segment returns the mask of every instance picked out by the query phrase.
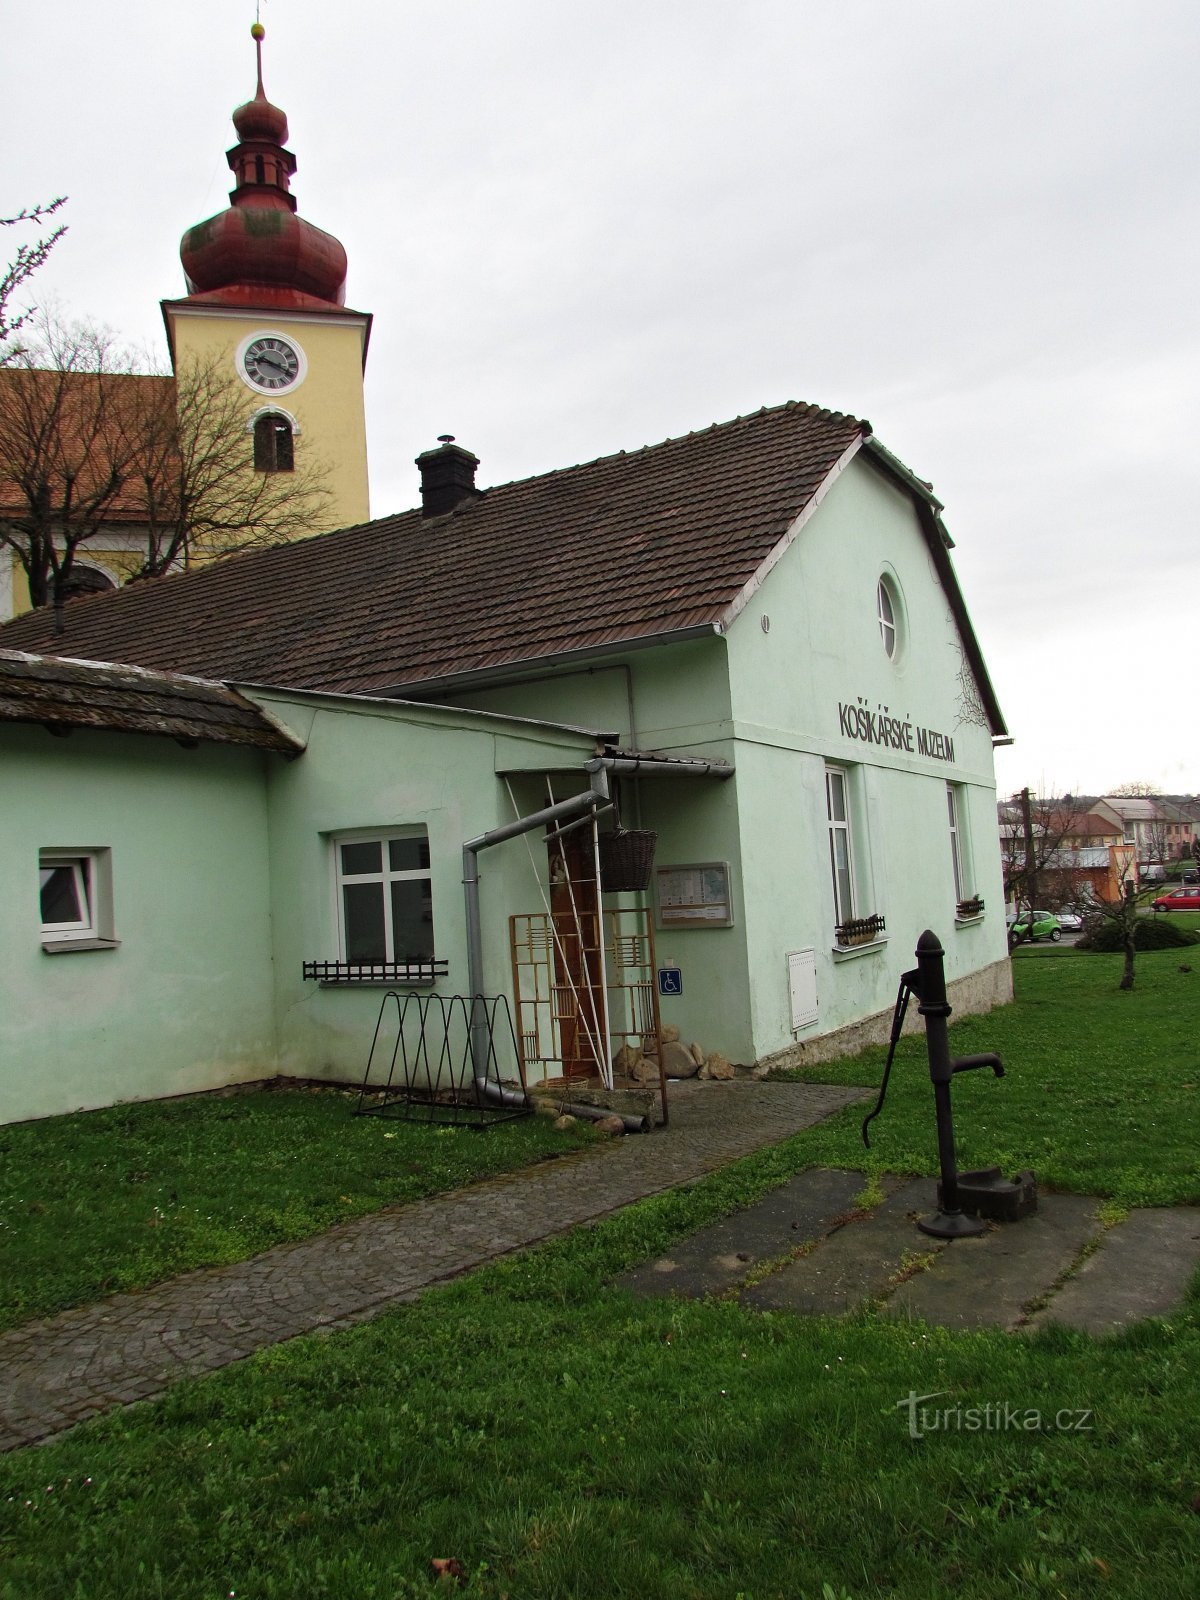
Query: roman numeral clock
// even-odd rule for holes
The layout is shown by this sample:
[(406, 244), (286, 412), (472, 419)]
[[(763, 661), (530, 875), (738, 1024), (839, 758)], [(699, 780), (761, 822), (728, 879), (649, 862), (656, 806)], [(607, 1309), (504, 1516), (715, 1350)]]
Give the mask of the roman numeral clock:
[(255, 333), (241, 345), (238, 357), (239, 373), (253, 389), (265, 394), (282, 394), (296, 387), (304, 378), (307, 364), (303, 351), (294, 341), (275, 332)]

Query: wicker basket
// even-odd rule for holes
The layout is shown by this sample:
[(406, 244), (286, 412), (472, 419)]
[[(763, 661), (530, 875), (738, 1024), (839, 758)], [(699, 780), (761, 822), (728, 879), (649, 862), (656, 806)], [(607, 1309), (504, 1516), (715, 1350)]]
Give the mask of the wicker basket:
[(649, 886), (658, 832), (651, 830), (619, 829), (598, 834), (601, 886), (606, 893), (643, 891)]

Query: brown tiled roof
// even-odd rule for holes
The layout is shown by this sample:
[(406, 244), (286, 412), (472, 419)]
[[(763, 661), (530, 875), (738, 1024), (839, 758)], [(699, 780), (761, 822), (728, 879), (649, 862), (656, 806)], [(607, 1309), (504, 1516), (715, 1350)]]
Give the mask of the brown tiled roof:
[[(443, 679), (707, 628), (720, 621), (846, 452), (867, 438), (871, 426), (849, 416), (791, 402), (653, 446), (487, 490), (440, 517), (413, 511), (100, 596), (73, 601), (56, 636), (50, 616), (33, 613), (0, 630), (0, 641), (22, 648), (45, 648), (240, 681), (354, 692), (414, 691)], [(996, 732), (1004, 728), (950, 568), (935, 501), (922, 523), (963, 632)]]
[(1065, 837), (1121, 837), (1121, 827), (1093, 813), (1068, 812), (1053, 814), (1049, 820), (1048, 831)]
[[(173, 403), (174, 378), (145, 374), (50, 370), (17, 366), (0, 369), (0, 516), (20, 517), (27, 509), (28, 500), (18, 483), (5, 475), (4, 456), (11, 450), (16, 464), (33, 465), (49, 485), (56, 508), (62, 500), (66, 472), (74, 475), (73, 493), (77, 504), (101, 494), (104, 521), (119, 524), (145, 522), (144, 490), (140, 490), (138, 441), (146, 436), (145, 417)], [(114, 468), (125, 483), (112, 494), (103, 488)]]
[(257, 706), (226, 686), (193, 678), (152, 673), (137, 667), (43, 656), (0, 649), (0, 721), (45, 724), (54, 729), (87, 728), (160, 735), (187, 742), (199, 741), (241, 745), (293, 755), (304, 746), (270, 721)]

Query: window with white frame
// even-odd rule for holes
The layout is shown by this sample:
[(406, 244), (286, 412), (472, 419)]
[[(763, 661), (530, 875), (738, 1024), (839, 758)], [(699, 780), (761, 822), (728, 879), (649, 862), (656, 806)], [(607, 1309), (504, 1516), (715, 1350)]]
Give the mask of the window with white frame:
[(340, 958), (348, 963), (430, 962), (434, 955), (430, 854), (426, 828), (422, 826), (337, 837), (334, 848)]
[(39, 851), (40, 930), (44, 950), (52, 952), (71, 949), (105, 947), (113, 945), (110, 851), (106, 848), (44, 848)]
[(953, 877), (956, 902), (962, 902), (968, 895), (966, 875), (964, 869), (963, 842), (959, 822), (959, 797), (954, 784), (947, 784), (946, 791)]
[(828, 767), (825, 774), (830, 857), (833, 883), (836, 922), (840, 926), (849, 922), (855, 917), (855, 890), (847, 773), (843, 769)]
[(891, 571), (885, 571), (878, 577), (876, 594), (878, 627), (886, 655), (893, 663), (899, 663), (904, 652), (906, 629), (904, 602), (898, 582)]
[(970, 832), (966, 801), (966, 791), (962, 785), (951, 783), (946, 785), (948, 823), (955, 897), (959, 915), (963, 917), (973, 917), (982, 913), (983, 903), (976, 894), (970, 844)]
[(881, 577), (877, 587), (877, 614), (880, 631), (886, 653), (889, 658), (894, 658), (896, 651), (896, 630), (895, 609), (887, 586)]
[(884, 916), (878, 912), (868, 912), (866, 905), (870, 898), (870, 863), (865, 840), (860, 833), (857, 862), (855, 846), (855, 789), (861, 773), (830, 765), (825, 770), (827, 825), (835, 915), (834, 950), (846, 951), (878, 947), (886, 938)]

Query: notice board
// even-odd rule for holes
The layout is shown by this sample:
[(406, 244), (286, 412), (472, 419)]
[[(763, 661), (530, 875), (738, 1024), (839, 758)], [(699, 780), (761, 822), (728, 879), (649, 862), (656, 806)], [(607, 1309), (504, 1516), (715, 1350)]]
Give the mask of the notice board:
[(656, 872), (657, 924), (664, 929), (691, 927), (727, 927), (732, 925), (733, 913), (728, 862), (717, 861), (659, 867)]

